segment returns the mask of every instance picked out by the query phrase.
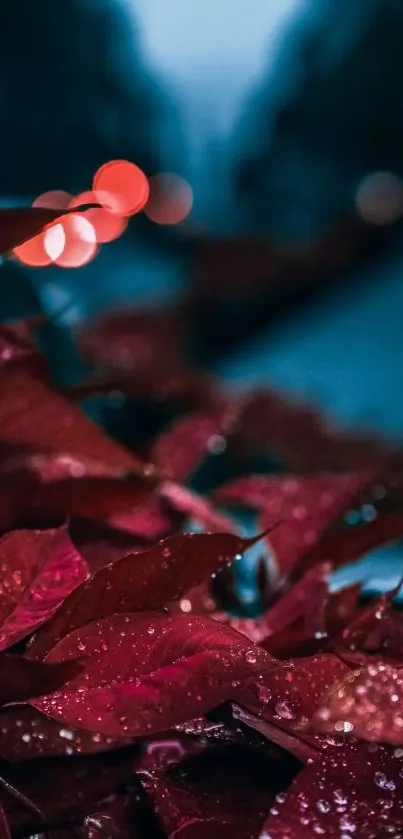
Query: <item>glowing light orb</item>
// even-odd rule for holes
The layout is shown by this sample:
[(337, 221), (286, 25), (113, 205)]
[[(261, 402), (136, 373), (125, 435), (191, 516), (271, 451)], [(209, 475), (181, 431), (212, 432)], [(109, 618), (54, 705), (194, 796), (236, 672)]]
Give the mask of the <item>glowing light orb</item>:
[(95, 256), (97, 252), (97, 241), (95, 229), (90, 221), (82, 215), (73, 213), (64, 217), (60, 224), (62, 225), (65, 237), (65, 244), (62, 253), (54, 261), (59, 267), (68, 268), (79, 268), (89, 263)]
[(64, 229), (61, 222), (45, 230), (43, 234), (44, 245), (44, 249), (51, 261), (54, 262), (61, 256), (64, 250), (66, 242), (66, 238)]
[(33, 207), (55, 209), (59, 209), (63, 210), (68, 208), (70, 202), (72, 197), (68, 192), (61, 190), (51, 190), (53, 191), (48, 191), (38, 196), (32, 204)]
[(361, 183), (356, 194), (356, 209), (360, 216), (367, 222), (374, 225), (382, 226), (391, 224), (399, 220), (403, 215), (403, 181), (396, 175), (390, 172), (377, 172), (366, 176)]
[(112, 194), (118, 206), (118, 213), (123, 216), (130, 216), (142, 211), (149, 197), (149, 183), (147, 177), (137, 165), (125, 160), (113, 160), (102, 165), (95, 174), (93, 181), (93, 192), (106, 192)]
[(150, 196), (144, 211), (150, 220), (161, 225), (173, 225), (178, 224), (184, 220), (190, 214), (193, 204), (193, 192), (191, 186), (182, 178), (174, 174), (168, 173), (162, 173), (150, 179)]
[(99, 244), (110, 242), (118, 238), (126, 229), (128, 222), (127, 218), (118, 214), (119, 203), (112, 194), (105, 191), (86, 191), (74, 197), (69, 203), (69, 208), (74, 208), (85, 205), (98, 203), (103, 205), (102, 207), (89, 209), (80, 215), (90, 221), (95, 231), (96, 240)]

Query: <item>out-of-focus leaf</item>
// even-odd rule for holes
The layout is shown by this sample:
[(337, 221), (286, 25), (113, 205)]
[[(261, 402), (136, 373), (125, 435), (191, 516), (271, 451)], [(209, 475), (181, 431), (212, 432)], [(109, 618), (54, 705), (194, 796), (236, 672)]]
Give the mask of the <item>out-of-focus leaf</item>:
[(84, 625), (90, 621), (123, 611), (138, 612), (162, 608), (170, 600), (176, 599), (189, 588), (226, 565), (252, 545), (258, 537), (246, 539), (230, 534), (179, 534), (168, 538), (140, 553), (130, 554), (117, 562), (102, 569), (81, 585), (65, 600), (50, 622), (37, 633), (30, 650), (30, 654), (40, 658), (65, 634)]
[(290, 573), (299, 572), (311, 564), (311, 553), (317, 548), (318, 560), (329, 561), (333, 559), (336, 566), (340, 563), (333, 550), (328, 554), (331, 549), (332, 538), (327, 539), (328, 551), (321, 545), (330, 528), (340, 521), (341, 517), (361, 495), (373, 478), (372, 471), (348, 475), (331, 475), (307, 477), (284, 476), (276, 477), (259, 476), (243, 479), (220, 492), (221, 500), (243, 501), (244, 506), (252, 506), (260, 509), (264, 528), (278, 519), (281, 523), (268, 537), (269, 545), (277, 566), (280, 577), (287, 577)]
[(366, 666), (357, 668), (333, 689), (316, 714), (316, 719), (319, 729), (330, 733), (343, 731), (352, 732), (355, 737), (379, 743), (388, 743), (398, 746), (403, 745), (403, 715), (401, 711), (403, 699), (403, 675), (402, 668), (378, 659), (369, 662)]
[(0, 539), (0, 564), (1, 572), (0, 595), (0, 649), (5, 649), (28, 635), (49, 619), (71, 591), (89, 576), (89, 569), (85, 561), (76, 550), (64, 528), (56, 530), (44, 531), (13, 531)]
[(226, 448), (226, 436), (231, 433), (238, 417), (238, 406), (224, 401), (206, 411), (201, 411), (182, 418), (176, 421), (159, 435), (153, 446), (151, 452), (152, 459), (160, 468), (165, 470), (173, 479), (182, 480), (191, 474), (208, 454), (214, 454)]

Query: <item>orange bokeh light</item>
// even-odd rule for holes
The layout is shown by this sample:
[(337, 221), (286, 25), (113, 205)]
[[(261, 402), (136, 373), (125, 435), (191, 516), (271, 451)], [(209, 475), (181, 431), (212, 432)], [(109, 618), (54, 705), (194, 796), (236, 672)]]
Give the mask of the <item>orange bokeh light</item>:
[(78, 195), (71, 200), (69, 204), (69, 208), (74, 208), (89, 204), (102, 204), (102, 207), (89, 209), (80, 214), (91, 223), (95, 231), (96, 239), (97, 243), (103, 243), (110, 242), (118, 238), (126, 229), (128, 222), (126, 218), (117, 214), (116, 209), (116, 201), (113, 195), (105, 191), (87, 191)]
[(36, 198), (32, 205), (33, 207), (55, 209), (60, 209), (62, 210), (67, 209), (72, 198), (71, 194), (62, 190), (51, 190), (42, 194)]
[(150, 220), (161, 225), (172, 225), (180, 223), (190, 214), (193, 204), (193, 192), (191, 187), (183, 178), (171, 173), (165, 173), (154, 176), (150, 180), (150, 196), (144, 211)]
[(61, 222), (64, 231), (65, 239), (65, 245), (63, 251), (54, 261), (59, 267), (68, 268), (77, 268), (82, 267), (90, 262), (95, 256), (98, 249), (95, 229), (91, 223), (84, 215), (73, 213), (64, 217)]
[(114, 160), (102, 165), (95, 174), (93, 181), (93, 191), (99, 193), (106, 192), (112, 195), (118, 206), (117, 212), (122, 216), (130, 216), (140, 212), (148, 201), (150, 189), (148, 179), (139, 167), (129, 161), (121, 160)]
[(41, 233), (14, 249), (13, 253), (20, 263), (30, 267), (47, 267), (56, 261), (63, 252), (65, 244), (65, 235), (62, 225), (60, 223), (51, 226)]

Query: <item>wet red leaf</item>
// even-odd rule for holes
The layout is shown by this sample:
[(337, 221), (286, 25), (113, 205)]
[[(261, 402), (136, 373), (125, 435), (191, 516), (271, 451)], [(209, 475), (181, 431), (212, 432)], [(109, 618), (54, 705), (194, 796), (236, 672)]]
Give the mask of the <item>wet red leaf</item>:
[(169, 601), (177, 598), (190, 587), (225, 566), (254, 543), (256, 539), (243, 539), (232, 534), (180, 534), (170, 537), (140, 553), (127, 555), (116, 563), (106, 566), (81, 585), (67, 598), (49, 623), (38, 632), (29, 653), (41, 658), (64, 634), (85, 625), (89, 621), (124, 611), (138, 612), (162, 608)]
[(180, 723), (201, 715), (238, 695), (257, 695), (255, 686), (259, 664), (269, 673), (276, 667), (275, 660), (229, 628), (207, 619), (152, 613), (114, 615), (76, 631), (58, 643), (48, 656), (46, 661), (64, 661), (86, 653), (89, 657), (85, 671), (62, 690), (34, 702), (35, 707), (56, 719), (113, 736), (148, 736), (155, 732), (167, 730)]
[(355, 836), (360, 839), (386, 839), (390, 836), (398, 838), (403, 831), (403, 817), (401, 803), (403, 788), (402, 756), (391, 749), (380, 746), (375, 750), (364, 745), (340, 744), (339, 747), (329, 745), (323, 755), (312, 762), (299, 773), (289, 788), (275, 803), (259, 835), (259, 839), (312, 839), (317, 836), (325, 836), (334, 839), (346, 839)]
[(0, 568), (1, 572), (0, 593), (0, 650), (11, 646), (31, 633), (49, 619), (72, 590), (88, 577), (89, 571), (87, 564), (74, 547), (65, 529), (61, 528), (57, 530), (41, 531), (15, 531), (8, 534), (0, 540)]

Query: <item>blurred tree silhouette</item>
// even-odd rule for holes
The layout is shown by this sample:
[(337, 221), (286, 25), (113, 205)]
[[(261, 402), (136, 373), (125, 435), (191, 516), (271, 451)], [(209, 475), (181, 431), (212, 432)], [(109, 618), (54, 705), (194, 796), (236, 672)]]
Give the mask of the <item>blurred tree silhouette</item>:
[(175, 109), (143, 59), (139, 35), (127, 7), (118, 0), (63, 0), (57, 3), (52, 0), (2, 0), (0, 7), (0, 150), (0, 193), (9, 197), (30, 197), (47, 189), (62, 188), (73, 191), (88, 188), (95, 168), (108, 159), (125, 157), (134, 161), (150, 174), (158, 171), (165, 138), (175, 125), (177, 153), (179, 129)]
[(304, 6), (301, 18), (291, 26), (273, 70), (273, 62), (241, 115), (235, 143), (240, 151), (239, 162), (234, 176), (235, 190), (241, 209), (243, 227), (288, 240), (319, 232), (353, 212), (355, 191), (360, 180), (369, 172), (385, 170), (403, 174), (403, 102), (401, 93), (403, 77), (403, 4), (398, 0), (309, 0)]

